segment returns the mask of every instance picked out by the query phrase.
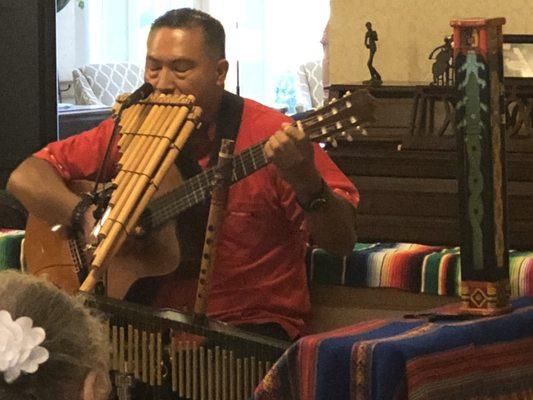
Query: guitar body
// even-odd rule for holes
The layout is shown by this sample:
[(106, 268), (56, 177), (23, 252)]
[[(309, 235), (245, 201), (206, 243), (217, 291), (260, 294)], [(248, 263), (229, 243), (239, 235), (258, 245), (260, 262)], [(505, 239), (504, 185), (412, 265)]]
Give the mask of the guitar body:
[[(123, 299), (133, 284), (138, 280), (142, 278), (167, 275), (172, 272), (178, 267), (180, 259), (180, 245), (176, 235), (175, 222), (171, 220), (165, 224), (141, 237), (129, 237), (113, 258), (109, 260), (105, 281), (107, 295), (112, 298)], [(74, 242), (57, 233), (52, 232), (49, 225), (45, 222), (30, 214), (27, 224), (24, 245), (24, 264), (28, 273), (45, 278), (69, 293), (73, 294), (77, 292), (80, 286), (76, 273), (76, 250), (72, 248)], [(154, 198), (161, 196), (179, 186), (183, 180), (176, 166), (172, 166), (155, 194)], [(95, 183), (84, 181), (75, 181), (68, 185), (72, 190), (78, 193), (89, 191)]]

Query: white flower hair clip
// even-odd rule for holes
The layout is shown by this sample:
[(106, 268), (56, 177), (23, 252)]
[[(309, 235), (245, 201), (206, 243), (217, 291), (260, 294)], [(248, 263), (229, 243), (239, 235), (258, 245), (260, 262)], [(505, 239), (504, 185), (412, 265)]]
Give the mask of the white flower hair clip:
[(21, 317), (13, 320), (9, 312), (5, 310), (0, 310), (0, 371), (4, 376), (4, 380), (8, 383), (12, 383), (20, 376), (21, 372), (28, 373), (35, 373), (40, 365), (49, 359), (49, 352), (43, 347), (38, 345), (44, 341), (46, 335), (44, 329), (40, 327), (33, 327), (33, 320), (28, 317)]

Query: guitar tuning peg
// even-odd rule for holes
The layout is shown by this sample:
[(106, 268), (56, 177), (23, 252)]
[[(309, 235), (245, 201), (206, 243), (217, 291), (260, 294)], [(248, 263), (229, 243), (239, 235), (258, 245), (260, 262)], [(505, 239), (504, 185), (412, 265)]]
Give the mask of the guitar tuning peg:
[(331, 144), (334, 148), (337, 148), (338, 146), (338, 144), (334, 137), (328, 137), (327, 140), (327, 142)]
[(347, 91), (343, 96), (344, 97), (349, 97), (351, 95), (351, 91)]
[(349, 142), (353, 142), (354, 140), (354, 138), (352, 134), (351, 133), (347, 133), (346, 136), (346, 140)]
[(334, 107), (331, 111), (333, 115), (336, 115), (338, 113), (338, 109)]
[(351, 116), (350, 119), (350, 123), (353, 124), (357, 123), (357, 118), (353, 116)]
[(337, 101), (337, 100), (334, 96), (329, 102), (328, 104), (331, 104)]
[(368, 133), (366, 129), (362, 129), (361, 132), (362, 135), (367, 136), (368, 136)]
[(352, 107), (352, 103), (351, 101), (347, 101), (345, 102), (346, 108), (350, 108)]

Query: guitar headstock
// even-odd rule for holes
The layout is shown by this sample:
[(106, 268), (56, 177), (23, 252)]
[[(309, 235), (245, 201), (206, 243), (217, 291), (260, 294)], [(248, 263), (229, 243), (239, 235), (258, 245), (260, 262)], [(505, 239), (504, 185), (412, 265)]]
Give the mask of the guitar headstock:
[(353, 140), (352, 136), (354, 133), (366, 135), (364, 128), (369, 123), (374, 121), (375, 100), (365, 89), (352, 92), (348, 92), (342, 97), (338, 99), (333, 99), (322, 107), (318, 109), (301, 121), (302, 127), (312, 141), (323, 141), (325, 140), (334, 141), (334, 138), (339, 136), (344, 137), (349, 141)]

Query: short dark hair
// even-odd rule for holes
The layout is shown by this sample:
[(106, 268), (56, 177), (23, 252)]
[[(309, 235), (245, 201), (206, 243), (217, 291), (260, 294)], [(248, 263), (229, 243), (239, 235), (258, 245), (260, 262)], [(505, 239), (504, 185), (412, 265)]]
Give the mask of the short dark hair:
[(156, 19), (151, 26), (150, 32), (163, 27), (178, 29), (197, 27), (202, 27), (206, 43), (213, 56), (219, 59), (225, 58), (225, 32), (223, 26), (219, 21), (208, 14), (199, 10), (188, 8), (182, 8), (169, 11)]

